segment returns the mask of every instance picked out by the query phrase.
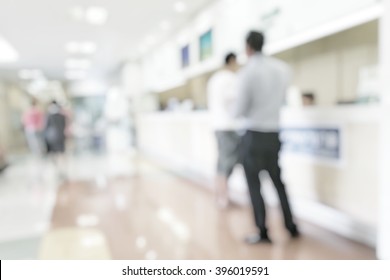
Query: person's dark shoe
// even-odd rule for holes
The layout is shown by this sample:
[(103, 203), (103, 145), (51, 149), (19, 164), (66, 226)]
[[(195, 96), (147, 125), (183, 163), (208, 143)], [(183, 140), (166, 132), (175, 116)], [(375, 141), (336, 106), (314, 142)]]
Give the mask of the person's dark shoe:
[(299, 238), (301, 234), (300, 233), (299, 231), (296, 227), (294, 228), (290, 230), (289, 230), (291, 238)]
[(8, 166), (8, 164), (4, 164), (3, 166), (0, 166), (0, 173), (4, 171)]
[(262, 236), (259, 234), (255, 234), (253, 235), (247, 236), (244, 241), (245, 241), (246, 244), (251, 245), (262, 243), (272, 243), (268, 236)]

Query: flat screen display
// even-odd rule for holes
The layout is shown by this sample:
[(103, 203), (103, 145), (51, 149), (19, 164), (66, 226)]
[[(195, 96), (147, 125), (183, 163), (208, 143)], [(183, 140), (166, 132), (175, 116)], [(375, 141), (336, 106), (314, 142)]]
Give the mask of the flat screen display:
[(213, 37), (212, 30), (209, 30), (200, 36), (199, 42), (200, 52), (200, 61), (203, 61), (207, 59), (212, 56), (213, 52)]
[(181, 64), (182, 68), (185, 68), (189, 66), (190, 64), (190, 54), (189, 45), (185, 45), (181, 50)]

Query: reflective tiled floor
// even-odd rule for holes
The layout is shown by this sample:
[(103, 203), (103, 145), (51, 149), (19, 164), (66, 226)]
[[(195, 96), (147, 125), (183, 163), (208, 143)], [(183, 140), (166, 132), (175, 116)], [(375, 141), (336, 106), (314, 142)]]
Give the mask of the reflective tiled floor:
[[(272, 245), (247, 246), (242, 241), (245, 235), (254, 231), (251, 212), (248, 207), (238, 206), (222, 211), (216, 208), (211, 194), (203, 187), (169, 173), (134, 155), (96, 156), (69, 157), (67, 161), (67, 181), (61, 181), (57, 179), (55, 170), (49, 162), (42, 162), (45, 172), (34, 171), (34, 160), (22, 160), (9, 169), (0, 179), (1, 211), (6, 214), (1, 217), (0, 258), (83, 259), (371, 259), (375, 257), (373, 249), (347, 240), (313, 225), (300, 221), (303, 236), (298, 240), (290, 240), (282, 225), (279, 212), (271, 209), (269, 219), (270, 223), (270, 234), (274, 241)], [(31, 170), (26, 172), (28, 165)]]

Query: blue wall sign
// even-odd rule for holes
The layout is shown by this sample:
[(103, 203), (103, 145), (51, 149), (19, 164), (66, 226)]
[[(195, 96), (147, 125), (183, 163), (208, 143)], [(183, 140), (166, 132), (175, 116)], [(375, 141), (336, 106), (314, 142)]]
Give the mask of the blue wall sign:
[(283, 144), (282, 151), (297, 154), (302, 154), (326, 160), (341, 160), (341, 132), (339, 127), (286, 127), (281, 129), (280, 138)]

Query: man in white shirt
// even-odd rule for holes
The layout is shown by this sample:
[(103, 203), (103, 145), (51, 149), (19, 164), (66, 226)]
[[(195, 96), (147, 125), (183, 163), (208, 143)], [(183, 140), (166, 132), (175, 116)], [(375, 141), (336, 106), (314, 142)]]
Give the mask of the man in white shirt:
[(216, 178), (216, 197), (218, 205), (222, 208), (227, 207), (229, 202), (228, 195), (228, 179), (238, 161), (239, 153), (238, 149), (240, 138), (236, 131), (238, 127), (237, 121), (231, 115), (232, 107), (236, 101), (236, 72), (238, 69), (235, 53), (229, 53), (225, 59), (225, 67), (221, 70), (215, 73), (210, 79), (207, 86), (208, 98), (208, 105), (212, 121), (212, 126), (216, 135), (218, 150), (217, 177)]
[(260, 232), (245, 239), (247, 243), (252, 244), (263, 242), (270, 242), (266, 224), (266, 208), (260, 190), (261, 186), (259, 178), (259, 171), (264, 170), (268, 171), (276, 189), (280, 200), (286, 227), (292, 237), (299, 237), (299, 232), (293, 219), (284, 184), (281, 179), (281, 171), (278, 162), (281, 145), (279, 138), (279, 114), (284, 101), (287, 88), (290, 82), (290, 71), (288, 66), (282, 61), (263, 55), (262, 50), (264, 38), (262, 33), (251, 31), (248, 36), (246, 42), (246, 49), (249, 59), (247, 64), (240, 72), (238, 76), (238, 98), (233, 111), (235, 117), (244, 117), (247, 131), (242, 141), (243, 164), (249, 189), (256, 224)]

